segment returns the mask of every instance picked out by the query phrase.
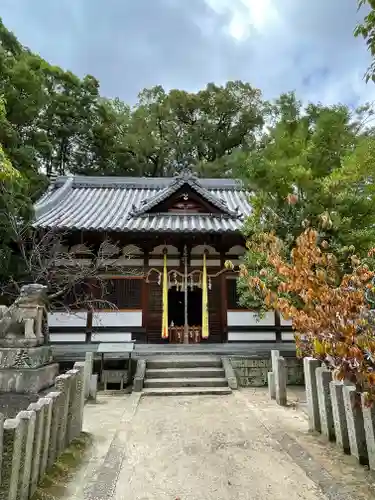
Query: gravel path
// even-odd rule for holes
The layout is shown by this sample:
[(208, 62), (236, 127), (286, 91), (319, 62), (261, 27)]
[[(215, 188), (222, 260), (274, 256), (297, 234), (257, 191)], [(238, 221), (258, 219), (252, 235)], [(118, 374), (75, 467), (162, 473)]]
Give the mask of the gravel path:
[(354, 500), (375, 498), (366, 482), (368, 478), (360, 478), (368, 495), (360, 496), (354, 483), (345, 484), (345, 473), (357, 464), (340, 462), (341, 454), (321, 464), (317, 455), (309, 455), (310, 441), (306, 448), (302, 438), (307, 432), (306, 414), (294, 406), (287, 408), (276, 408), (276, 404), (267, 402), (266, 391), (248, 389), (235, 392), (230, 396), (160, 397), (139, 398), (136, 394), (121, 396), (100, 396), (98, 405), (88, 405), (85, 410), (85, 429), (94, 435), (95, 445), (89, 460), (76, 475), (74, 482), (70, 484), (63, 498), (73, 500), (304, 500)]

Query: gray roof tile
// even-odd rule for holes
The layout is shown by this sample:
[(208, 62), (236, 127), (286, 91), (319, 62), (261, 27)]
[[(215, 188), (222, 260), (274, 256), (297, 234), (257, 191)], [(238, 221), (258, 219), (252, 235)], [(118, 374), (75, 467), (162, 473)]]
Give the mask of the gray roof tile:
[(231, 179), (200, 179), (196, 181), (202, 193), (209, 199), (216, 200), (215, 206), (223, 208), (223, 215), (210, 214), (144, 213), (145, 200), (159, 199), (158, 195), (175, 182), (175, 178), (147, 178), (91, 177), (75, 176), (57, 178), (50, 190), (35, 206), (35, 227), (68, 230), (138, 231), (145, 232), (231, 232), (240, 230), (243, 223), (243, 216), (249, 216), (251, 209), (248, 200), (248, 193), (244, 191), (239, 182)]

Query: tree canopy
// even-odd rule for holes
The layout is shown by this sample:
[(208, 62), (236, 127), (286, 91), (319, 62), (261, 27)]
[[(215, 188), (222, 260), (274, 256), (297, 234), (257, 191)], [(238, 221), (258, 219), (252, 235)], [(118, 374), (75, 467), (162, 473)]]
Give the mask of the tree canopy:
[[(303, 107), (294, 94), (290, 93), (281, 96), (271, 107), (270, 124), (256, 147), (245, 155), (239, 155), (238, 168), (251, 190), (250, 198), (253, 211), (245, 224), (245, 234), (249, 239), (260, 234), (272, 232), (292, 250), (297, 238), (306, 227), (320, 227), (320, 237), (328, 240), (333, 251), (338, 254), (343, 273), (350, 256), (355, 252), (362, 256), (372, 247), (375, 240), (375, 201), (373, 183), (375, 172), (375, 139), (371, 123), (373, 111), (370, 105), (364, 106), (354, 112), (344, 105), (328, 106), (310, 104)], [(247, 256), (247, 264), (255, 273), (264, 263), (258, 264), (260, 257), (249, 252)], [(247, 299), (243, 297), (244, 305)]]
[(363, 21), (356, 26), (354, 33), (356, 37), (362, 36), (366, 43), (366, 45), (372, 57), (372, 61), (367, 71), (365, 76), (367, 81), (371, 80), (375, 82), (375, 4), (374, 0), (357, 0), (358, 8), (359, 10), (366, 11)]
[[(252, 214), (245, 223), (244, 232), (249, 240), (272, 230), (291, 250), (300, 234), (307, 226), (320, 227), (320, 237), (327, 239), (333, 251), (337, 252), (343, 272), (353, 252), (363, 255), (372, 245), (375, 237), (374, 180), (375, 133), (372, 126), (373, 110), (369, 104), (354, 111), (343, 105), (325, 106), (313, 103), (303, 106), (294, 93), (283, 94), (273, 102), (264, 101), (261, 91), (246, 82), (230, 81), (223, 85), (209, 84), (197, 93), (174, 89), (167, 91), (160, 86), (142, 90), (135, 105), (131, 106), (118, 99), (109, 99), (101, 96), (99, 83), (95, 77), (88, 75), (82, 78), (51, 64), (19, 43), (18, 39), (0, 22), (0, 166), (3, 255), (10, 255), (15, 236), (9, 223), (10, 215), (19, 213), (27, 221), (32, 215), (32, 203), (46, 189), (49, 175), (74, 173), (88, 175), (169, 176), (175, 172), (179, 162), (190, 161), (200, 177), (241, 177), (251, 192)], [(262, 256), (249, 251), (245, 257), (248, 269), (255, 273), (263, 266)], [(252, 305), (246, 284), (242, 294), (244, 305)]]
[(197, 173), (202, 176), (220, 176), (231, 175), (227, 160), (235, 149), (245, 151), (253, 148), (264, 120), (263, 103), (260, 90), (240, 81), (227, 82), (224, 86), (208, 84), (205, 89), (195, 93), (178, 90), (166, 91), (160, 86), (141, 91), (136, 106), (130, 106), (117, 99), (108, 99), (100, 96), (99, 83), (92, 75), (80, 78), (70, 72), (50, 64), (20, 44), (17, 39), (0, 21), (0, 94), (5, 101), (6, 111), (0, 122), (0, 141), (13, 166), (31, 180), (32, 196), (37, 197), (46, 186), (42, 175), (74, 173), (89, 175), (126, 175), (163, 176), (170, 175), (179, 161), (189, 160), (196, 165)]

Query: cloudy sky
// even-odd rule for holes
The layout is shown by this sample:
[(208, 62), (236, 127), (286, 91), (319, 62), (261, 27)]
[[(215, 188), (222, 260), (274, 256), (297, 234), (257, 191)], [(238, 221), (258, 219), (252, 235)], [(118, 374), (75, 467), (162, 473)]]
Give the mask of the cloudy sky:
[(71, 70), (79, 75), (92, 74), (100, 80), (103, 94), (110, 97), (117, 96), (130, 103), (134, 103), (141, 88), (162, 84), (166, 89), (177, 88), (195, 91), (205, 86), (207, 82), (223, 83), (228, 80), (240, 79), (248, 81), (262, 90), (266, 98), (272, 98), (284, 91), (295, 90), (302, 99), (332, 103), (340, 101), (353, 105), (375, 98), (375, 84), (364, 84), (363, 75), (369, 62), (369, 57), (362, 39), (354, 39), (353, 32), (358, 17), (355, 0), (59, 0), (0, 0), (0, 15), (8, 28), (15, 32), (21, 42), (40, 54), (50, 62)]

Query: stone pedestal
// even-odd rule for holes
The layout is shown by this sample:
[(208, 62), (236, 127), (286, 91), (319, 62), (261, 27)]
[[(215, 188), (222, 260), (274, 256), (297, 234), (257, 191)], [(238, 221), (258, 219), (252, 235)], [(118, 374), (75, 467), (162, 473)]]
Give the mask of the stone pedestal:
[(42, 345), (43, 346), (24, 347), (4, 347), (0, 346), (0, 392), (27, 393), (37, 393), (46, 388), (53, 386), (55, 377), (58, 375), (58, 364), (52, 362), (52, 355), (50, 346)]

